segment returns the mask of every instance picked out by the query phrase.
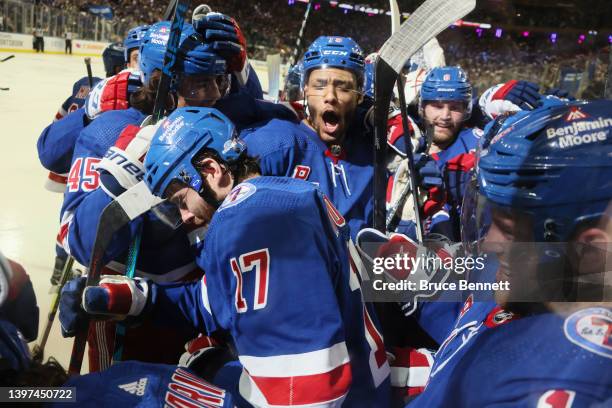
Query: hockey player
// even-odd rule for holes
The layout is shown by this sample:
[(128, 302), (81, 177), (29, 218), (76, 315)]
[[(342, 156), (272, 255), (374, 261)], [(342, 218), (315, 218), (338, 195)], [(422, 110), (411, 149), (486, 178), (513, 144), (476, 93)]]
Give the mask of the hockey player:
[(142, 39), (144, 35), (149, 28), (148, 24), (135, 27), (129, 30), (123, 43), (124, 49), (124, 60), (127, 68), (135, 69), (139, 69), (139, 50)]
[(606, 265), (612, 239), (610, 226), (612, 163), (610, 159), (612, 122), (610, 100), (575, 103), (549, 103), (531, 112), (521, 112), (507, 119), (487, 142), (479, 158), (478, 167), (478, 203), (470, 222), (490, 221), (488, 228), (476, 224), (476, 230), (485, 233), (476, 237), (480, 250), (496, 263), (494, 282), (509, 284), (495, 290), (492, 301), (482, 300), (483, 293), (471, 292), (435, 357), (425, 391), (408, 406), (474, 406), (577, 407), (609, 404), (612, 397), (612, 381), (609, 372), (611, 354), (609, 344), (611, 321), (609, 271)]
[(263, 174), (298, 178), (318, 184), (322, 191), (327, 195), (347, 221), (352, 236), (372, 222), (372, 198), (373, 156), (371, 135), (366, 132), (363, 121), (364, 112), (358, 111), (358, 105), (363, 101), (364, 81), (364, 58), (360, 46), (351, 39), (344, 37), (322, 36), (315, 40), (304, 54), (302, 66), (302, 85), (307, 116), (301, 123), (290, 123), (276, 119), (262, 127), (244, 132), (244, 138), (252, 154), (260, 157)]
[[(204, 108), (179, 108), (166, 119), (156, 133), (145, 162), (145, 180), (153, 193), (167, 198), (178, 206), (183, 222), (189, 226), (207, 228), (206, 238), (197, 242), (197, 263), (207, 272), (203, 280), (183, 285), (158, 285), (144, 279), (111, 278), (101, 280), (100, 286), (88, 287), (83, 294), (83, 305), (88, 312), (132, 319), (146, 317), (165, 325), (188, 325), (207, 332), (224, 331), (231, 335), (239, 360), (224, 367), (215, 377), (215, 383), (228, 389), (239, 400), (238, 406), (344, 406), (358, 407), (386, 406), (388, 402), (388, 366), (383, 344), (370, 310), (362, 302), (358, 277), (348, 266), (346, 221), (314, 184), (289, 178), (261, 177), (257, 160), (247, 154), (245, 143), (239, 139), (230, 121), (218, 111)], [(75, 299), (71, 304), (79, 307), (84, 280), (75, 280), (66, 286), (63, 298)], [(67, 328), (78, 326), (80, 318), (75, 306), (61, 309), (62, 325)], [(273, 225), (289, 227), (272, 230)], [(121, 303), (125, 308), (114, 308)]]

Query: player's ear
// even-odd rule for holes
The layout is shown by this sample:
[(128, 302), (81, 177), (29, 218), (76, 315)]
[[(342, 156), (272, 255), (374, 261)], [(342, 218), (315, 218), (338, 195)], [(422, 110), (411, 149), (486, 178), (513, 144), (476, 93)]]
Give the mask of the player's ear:
[(578, 257), (577, 261), (580, 274), (587, 274), (600, 273), (605, 271), (608, 249), (612, 241), (612, 237), (608, 231), (597, 227), (592, 227), (582, 230), (576, 237), (574, 241), (575, 251)]

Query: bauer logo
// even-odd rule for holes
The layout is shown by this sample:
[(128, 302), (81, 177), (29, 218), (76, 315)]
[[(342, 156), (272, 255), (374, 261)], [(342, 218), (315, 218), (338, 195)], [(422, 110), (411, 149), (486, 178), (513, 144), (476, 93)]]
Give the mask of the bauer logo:
[(564, 323), (564, 332), (567, 339), (576, 345), (582, 348), (607, 358), (612, 358), (612, 313), (609, 309), (596, 307), (578, 311), (568, 317)]

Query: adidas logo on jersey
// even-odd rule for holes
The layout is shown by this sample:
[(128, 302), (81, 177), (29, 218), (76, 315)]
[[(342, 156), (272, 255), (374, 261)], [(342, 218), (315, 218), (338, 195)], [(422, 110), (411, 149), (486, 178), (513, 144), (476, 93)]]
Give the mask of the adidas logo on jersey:
[(140, 380), (117, 386), (121, 389), (133, 395), (142, 396), (144, 395), (146, 386), (148, 381), (147, 377), (140, 378)]

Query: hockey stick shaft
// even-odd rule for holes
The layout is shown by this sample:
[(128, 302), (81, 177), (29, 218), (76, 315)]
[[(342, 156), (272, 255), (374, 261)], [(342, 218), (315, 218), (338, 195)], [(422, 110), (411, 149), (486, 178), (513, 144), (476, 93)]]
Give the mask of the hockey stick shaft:
[(90, 90), (90, 92), (93, 87), (93, 77), (91, 65), (91, 58), (87, 57), (83, 59), (85, 60), (84, 61), (86, 66), (87, 72), (88, 82)]
[(0, 60), (0, 62), (5, 62), (15, 57), (15, 55), (8, 55), (10, 56), (3, 58), (5, 59)]
[(400, 108), (406, 153), (408, 160), (409, 181), (410, 189), (414, 207), (414, 211), (416, 234), (417, 242), (423, 242), (423, 227), (421, 221), (421, 214), (418, 199), (418, 189), (416, 181), (415, 164), (411, 140), (411, 136), (408, 124), (408, 119), (404, 88), (404, 82), (401, 75), (397, 78), (397, 85), (399, 96)]
[(298, 60), (299, 55), (304, 34), (305, 28), (312, 6), (312, 1), (309, 1), (304, 15), (294, 51), (290, 62), (290, 66), (293, 66)]
[(173, 19), (171, 23), (170, 33), (167, 44), (161, 78), (158, 87), (153, 110), (153, 117), (156, 122), (162, 118), (165, 112), (165, 108), (167, 97), (172, 79), (172, 73), (176, 64), (181, 33), (183, 26), (187, 10), (191, 1), (177, 0)]
[[(128, 256), (126, 264), (126, 277), (131, 278), (135, 276), (136, 267), (142, 236), (142, 223), (136, 233), (135, 237), (131, 244), (128, 252)], [(126, 326), (118, 322), (116, 325), (115, 339), (114, 346), (114, 351), (112, 361), (113, 364), (122, 360), (124, 342), (126, 333)]]
[(47, 321), (40, 344), (40, 351), (44, 356), (44, 350), (59, 306), (59, 302), (62, 288), (68, 280), (71, 275), (72, 271), (72, 267), (74, 262), (74, 258), (69, 255), (63, 267), (61, 276), (57, 286), (57, 291), (53, 295)]
[[(104, 256), (108, 247), (112, 241), (115, 233), (130, 222), (162, 201), (161, 199), (152, 195), (143, 181), (130, 188), (105, 207), (99, 218), (87, 279), (86, 286), (92, 286), (98, 283), (102, 269), (105, 265)], [(69, 374), (75, 375), (80, 373), (87, 337), (89, 324), (86, 324), (83, 330), (79, 330), (75, 337), (69, 367)]]

